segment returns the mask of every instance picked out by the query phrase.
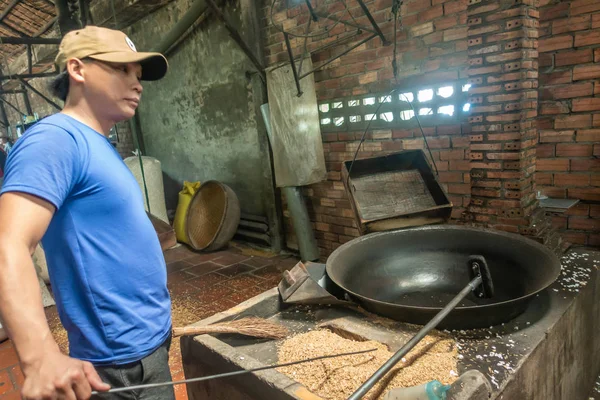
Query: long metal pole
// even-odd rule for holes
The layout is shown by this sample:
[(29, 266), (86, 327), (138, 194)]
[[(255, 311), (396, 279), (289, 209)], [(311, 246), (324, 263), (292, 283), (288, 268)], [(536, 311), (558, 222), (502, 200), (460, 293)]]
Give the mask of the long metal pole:
[(301, 89), (299, 79), (296, 67), (289, 39), (289, 35), (285, 32), (284, 33), (284, 37), (288, 53), (290, 60), (292, 70), (294, 79), (296, 84), (298, 93), (297, 96), (300, 97), (303, 93)]
[(229, 32), (231, 36), (237, 43), (248, 57), (262, 76), (266, 82), (266, 75), (264, 71), (264, 67), (262, 64), (254, 54), (253, 52), (227, 18), (223, 13), (219, 7), (215, 4), (213, 0), (206, 0), (209, 5), (218, 18), (223, 22), (226, 28)]
[(332, 358), (367, 353), (378, 350), (374, 348), (360, 351), (330, 355), (321, 356), (303, 360), (267, 366), (246, 370), (242, 370), (219, 374), (178, 381), (150, 384), (145, 384), (111, 389), (105, 392), (92, 391), (92, 395), (101, 395), (104, 393), (111, 393), (136, 390), (141, 389), (154, 388), (158, 387), (203, 381), (234, 376), (244, 374), (251, 373), (259, 371), (272, 369), (309, 362), (316, 361), (322, 359)]
[(27, 116), (28, 115), (24, 113), (16, 107), (3, 98), (1, 97), (0, 96), (0, 101), (4, 102), (6, 104), (12, 108), (16, 111), (23, 116)]
[(328, 60), (319, 66), (308, 72), (299, 77), (299, 79), (302, 79), (307, 76), (314, 72), (319, 70), (325, 66), (332, 62), (338, 58), (348, 53), (356, 48), (372, 39), (378, 35), (374, 34), (359, 42), (338, 55)]
[(377, 23), (372, 16), (369, 10), (362, 0), (356, 0), (371, 23), (374, 29), (380, 37), (384, 45), (388, 45), (389, 43), (382, 32)]
[(350, 400), (356, 400), (360, 399), (367, 394), (370, 389), (386, 374), (419, 342), (433, 329), (473, 290), (483, 282), (481, 276), (477, 276), (449, 303), (426, 325), (407, 343), (399, 350), (381, 367), (360, 387), (347, 399)]
[(23, 79), (19, 77), (19, 79), (24, 86), (33, 92), (41, 97), (47, 102), (55, 108), (60, 111), (62, 108), (44, 95), (44, 94), (39, 91)]
[(48, 38), (16, 37), (7, 37), (3, 36), (5, 37), (0, 37), (0, 44), (11, 44), (15, 45), (22, 44), (59, 44), (62, 38)]
[(191, 27), (194, 23), (207, 9), (207, 5), (205, 0), (196, 0), (174, 26), (169, 31), (164, 38), (156, 47), (153, 51), (164, 53), (182, 36), (185, 31)]

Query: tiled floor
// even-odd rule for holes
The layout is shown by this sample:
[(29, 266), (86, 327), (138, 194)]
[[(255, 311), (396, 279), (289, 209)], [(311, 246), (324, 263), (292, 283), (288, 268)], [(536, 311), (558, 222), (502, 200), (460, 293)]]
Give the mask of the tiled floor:
[[(291, 256), (277, 256), (234, 243), (225, 251), (207, 254), (193, 252), (184, 245), (164, 252), (168, 268), (168, 284), (173, 304), (173, 326), (184, 326), (234, 306), (258, 294), (276, 286), (280, 280), (282, 271), (292, 267), (299, 261)], [(19, 392), (23, 382), (23, 377), (11, 341), (0, 342), (0, 400), (12, 400), (21, 399)], [(52, 331), (62, 350), (66, 353), (68, 344), (65, 333), (57, 317), (55, 307), (47, 307), (46, 314)], [(170, 354), (170, 365), (174, 381), (184, 379), (179, 342), (179, 338), (174, 338)], [(182, 384), (174, 386), (178, 400), (187, 400), (186, 387)]]

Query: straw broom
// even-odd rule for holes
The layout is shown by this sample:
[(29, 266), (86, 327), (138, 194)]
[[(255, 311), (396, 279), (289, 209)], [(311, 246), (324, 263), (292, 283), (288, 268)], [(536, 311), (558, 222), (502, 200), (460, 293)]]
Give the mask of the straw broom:
[(202, 326), (196, 326), (173, 328), (173, 337), (193, 335), (198, 335), (212, 333), (225, 333), (238, 334), (247, 336), (260, 338), (279, 339), (285, 338), (288, 334), (288, 329), (279, 324), (261, 318), (253, 317), (248, 317), (237, 320), (224, 322)]

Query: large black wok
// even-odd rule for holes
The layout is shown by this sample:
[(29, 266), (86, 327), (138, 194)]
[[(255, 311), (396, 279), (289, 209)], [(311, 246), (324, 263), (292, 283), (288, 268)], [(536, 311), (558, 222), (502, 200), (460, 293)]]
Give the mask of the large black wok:
[(439, 225), (370, 234), (353, 240), (337, 248), (327, 260), (326, 269), (328, 277), (334, 284), (367, 310), (382, 316), (410, 323), (426, 324), (455, 296), (461, 291), (470, 280), (467, 262), (470, 255), (481, 255), (487, 260), (495, 290), (494, 298), (480, 299), (471, 293), (445, 319), (438, 327), (449, 329), (467, 329), (487, 327), (509, 321), (522, 313), (533, 296), (553, 283), (560, 274), (560, 261), (550, 250), (534, 241), (519, 235), (486, 229), (447, 225)]

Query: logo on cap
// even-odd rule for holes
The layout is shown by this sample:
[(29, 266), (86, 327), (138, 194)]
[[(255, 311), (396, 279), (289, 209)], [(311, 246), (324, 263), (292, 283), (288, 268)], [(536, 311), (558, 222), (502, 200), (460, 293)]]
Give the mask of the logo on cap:
[(134, 44), (129, 38), (130, 37), (125, 37), (126, 42), (131, 49), (135, 52), (137, 52), (137, 51)]

